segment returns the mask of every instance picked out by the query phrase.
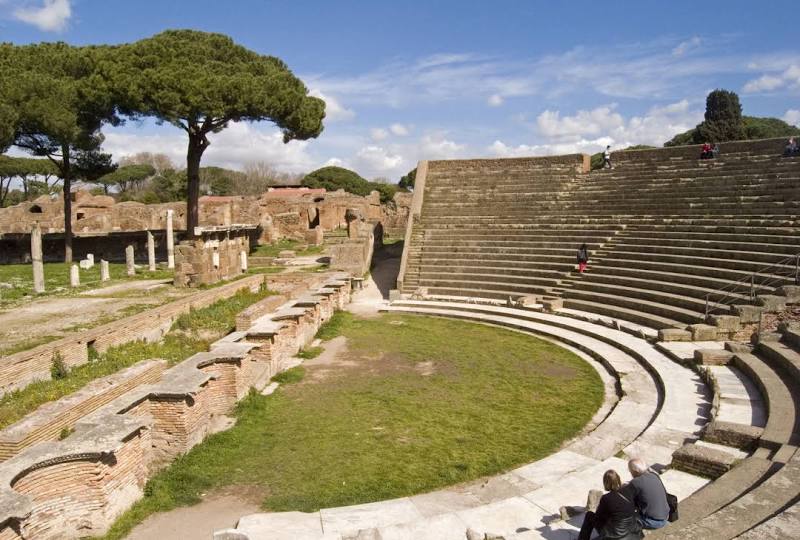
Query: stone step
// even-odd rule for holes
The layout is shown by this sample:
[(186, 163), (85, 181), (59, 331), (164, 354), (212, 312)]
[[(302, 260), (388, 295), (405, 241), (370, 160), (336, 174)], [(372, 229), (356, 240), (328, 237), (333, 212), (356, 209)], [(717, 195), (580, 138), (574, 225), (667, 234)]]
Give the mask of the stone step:
[(564, 301), (564, 307), (566, 308), (584, 311), (632, 322), (654, 329), (679, 328), (684, 328), (687, 323), (635, 309), (628, 308), (585, 299), (586, 298), (572, 298), (565, 296)]
[[(622, 290), (618, 293), (608, 292), (604, 293), (591, 291), (576, 290), (575, 288), (566, 290), (563, 294), (566, 306), (566, 300), (577, 300), (619, 307), (662, 318), (668, 321), (680, 321), (683, 325), (701, 323), (704, 318), (704, 313), (640, 298), (621, 296)], [(671, 327), (676, 325), (670, 324), (661, 328)]]
[(760, 446), (769, 449), (774, 452), (786, 444), (797, 444), (796, 425), (798, 421), (797, 395), (796, 383), (792, 383), (788, 378), (777, 371), (773, 365), (756, 355), (744, 353), (738, 353), (734, 356), (733, 364), (757, 385), (768, 409), (768, 418), (759, 442)]
[[(688, 309), (697, 310), (705, 307), (706, 298), (709, 294), (710, 306), (716, 306), (715, 300), (722, 299), (722, 294), (716, 289), (694, 286), (683, 281), (680, 275), (675, 275), (673, 280), (656, 280), (626, 276), (604, 275), (605, 267), (593, 267), (590, 272), (566, 282), (573, 284), (573, 288), (577, 290), (595, 290), (599, 292), (604, 292), (600, 289), (622, 288), (627, 295), (634, 294), (636, 290), (648, 291), (665, 300), (665, 303), (686, 307)], [(743, 303), (750, 302), (749, 294), (725, 293), (725, 298)], [(666, 301), (668, 299), (675, 300), (671, 302)]]

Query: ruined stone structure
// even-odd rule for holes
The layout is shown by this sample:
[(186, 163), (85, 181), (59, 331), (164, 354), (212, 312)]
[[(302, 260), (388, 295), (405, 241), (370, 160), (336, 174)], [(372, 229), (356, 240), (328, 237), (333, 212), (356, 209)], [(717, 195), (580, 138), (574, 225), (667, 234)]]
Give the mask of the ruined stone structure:
[(166, 333), (177, 318), (191, 309), (198, 309), (210, 305), (219, 300), (227, 298), (244, 288), (257, 292), (264, 282), (264, 275), (253, 275), (218, 287), (176, 300), (167, 304), (32, 348), (0, 358), (0, 395), (13, 390), (25, 387), (32, 381), (49, 379), (51, 366), (55, 353), (60, 354), (66, 365), (70, 367), (86, 363), (89, 359), (89, 351), (105, 352), (108, 348), (136, 340), (157, 341)]
[[(377, 191), (365, 198), (341, 191), (333, 192), (304, 188), (270, 190), (260, 197), (227, 196), (223, 197), (209, 196), (199, 198), (200, 223), (204, 227), (234, 227), (246, 225), (257, 227), (256, 241), (269, 244), (284, 237), (320, 245), (323, 232), (346, 227), (345, 212), (347, 208), (357, 208), (366, 219), (376, 222), (384, 222), (394, 231), (404, 228), (411, 194), (399, 193), (390, 205), (381, 205)], [(134, 245), (138, 263), (147, 263), (147, 231), (153, 234), (156, 259), (165, 260), (169, 257), (166, 236), (168, 211), (172, 211), (175, 234), (178, 240), (185, 238), (185, 202), (148, 205), (134, 202), (115, 203), (113, 197), (92, 195), (84, 191), (73, 192), (73, 223), (75, 256), (80, 259), (91, 253), (99, 260), (124, 261), (124, 250), (127, 245)], [(34, 225), (38, 223), (42, 231), (43, 253), (46, 261), (60, 261), (63, 253), (63, 201), (58, 197), (43, 196), (35, 200), (0, 210), (0, 263), (31, 262), (30, 235)]]
[(196, 286), (214, 283), (240, 275), (247, 270), (247, 256), (257, 237), (256, 226), (231, 226), (229, 227), (203, 227), (199, 237), (181, 242), (176, 248), (175, 258), (176, 262), (174, 284), (179, 287)]
[[(261, 386), (285, 366), (285, 361), (308, 343), (321, 324), (350, 300), (350, 282), (330, 275), (322, 284), (296, 300), (290, 299), (263, 316), (256, 318), (248, 329), (235, 332), (211, 345), (211, 351), (197, 354), (148, 381), (127, 373), (117, 375), (119, 385), (134, 380), (144, 383), (126, 391), (102, 393), (94, 401), (85, 393), (70, 398), (72, 407), (54, 406), (23, 423), (29, 435), (46, 441), (23, 450), (0, 464), (0, 537), (4, 540), (29, 539), (69, 539), (104, 533), (113, 521), (142, 495), (145, 482), (158, 470), (200, 442), (215, 429), (219, 417), (225, 414), (254, 386)], [(74, 428), (74, 433), (59, 442), (52, 439), (52, 430), (42, 428), (48, 424)], [(146, 363), (138, 370), (149, 371)]]

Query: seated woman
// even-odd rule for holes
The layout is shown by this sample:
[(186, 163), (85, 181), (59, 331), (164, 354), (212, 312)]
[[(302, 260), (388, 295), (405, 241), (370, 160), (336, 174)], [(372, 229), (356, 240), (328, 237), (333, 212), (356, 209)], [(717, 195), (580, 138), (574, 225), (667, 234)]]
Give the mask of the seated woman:
[(711, 145), (707, 142), (702, 145), (700, 159), (713, 159), (714, 156), (713, 153)]
[(638, 522), (636, 508), (633, 501), (633, 490), (627, 485), (623, 486), (617, 472), (610, 469), (603, 475), (603, 485), (608, 492), (601, 498), (596, 512), (587, 512), (579, 535), (578, 540), (589, 540), (593, 529), (598, 530), (601, 540), (639, 540), (643, 538), (641, 527)]

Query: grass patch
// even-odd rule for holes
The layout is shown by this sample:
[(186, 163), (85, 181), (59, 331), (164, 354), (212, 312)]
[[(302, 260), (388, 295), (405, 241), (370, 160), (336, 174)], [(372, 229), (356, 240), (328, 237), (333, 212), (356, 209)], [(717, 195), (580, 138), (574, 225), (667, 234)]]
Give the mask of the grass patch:
[(12, 424), (45, 403), (59, 399), (78, 390), (93, 380), (112, 374), (146, 359), (163, 358), (172, 366), (196, 353), (208, 350), (210, 342), (222, 337), (235, 327), (235, 316), (239, 311), (272, 293), (268, 291), (253, 293), (249, 291), (239, 291), (236, 295), (181, 316), (161, 341), (157, 343), (148, 343), (137, 341), (111, 348), (103, 353), (92, 353), (91, 361), (82, 365), (70, 367), (62, 376), (50, 380), (34, 382), (22, 389), (5, 394), (0, 400), (0, 429)]
[(323, 323), (317, 332), (315, 337), (324, 341), (328, 341), (341, 335), (346, 327), (352, 327), (357, 326), (359, 320), (352, 313), (344, 311), (336, 311), (332, 317), (327, 322)]
[[(259, 246), (249, 255), (259, 257), (278, 257), (280, 252), (286, 250), (295, 251), (297, 256), (306, 256), (320, 254), (324, 251), (324, 246), (320, 246), (308, 245), (295, 240), (283, 239), (272, 244)], [(305, 246), (307, 246), (303, 249), (299, 249)]]
[(402, 497), (501, 472), (553, 453), (564, 440), (576, 435), (600, 406), (604, 385), (593, 368), (571, 352), (528, 335), (461, 321), (411, 316), (387, 315), (367, 320), (340, 316), (332, 328), (349, 339), (346, 360), (323, 366), (306, 366), (304, 379), (266, 396), (251, 392), (235, 409), (237, 423), (229, 430), (215, 434), (152, 478), (147, 484), (146, 495), (118, 520), (106, 538), (121, 538), (149, 514), (199, 502), (203, 493), (226, 486), (248, 485), (265, 488), (264, 509), (276, 511), (313, 511), (322, 508)]
[(68, 296), (80, 292), (125, 281), (129, 281), (145, 279), (169, 279), (173, 277), (173, 271), (160, 269), (154, 272), (140, 271), (133, 277), (127, 276), (125, 263), (109, 263), (109, 269), (111, 280), (107, 282), (100, 282), (100, 266), (99, 261), (92, 269), (80, 270), (81, 287), (69, 288), (70, 264), (62, 263), (44, 263), (45, 293), (37, 295), (33, 292), (32, 266), (28, 264), (16, 264), (0, 265), (0, 282), (9, 284), (12, 288), (0, 288), (0, 307), (4, 308), (13, 306), (31, 299), (52, 296)]
[(304, 366), (297, 366), (277, 374), (270, 379), (273, 381), (282, 384), (288, 384), (299, 383), (304, 377), (306, 372)]
[(301, 350), (297, 355), (300, 359), (301, 358), (305, 360), (309, 360), (317, 357), (325, 350), (321, 347), (309, 347)]

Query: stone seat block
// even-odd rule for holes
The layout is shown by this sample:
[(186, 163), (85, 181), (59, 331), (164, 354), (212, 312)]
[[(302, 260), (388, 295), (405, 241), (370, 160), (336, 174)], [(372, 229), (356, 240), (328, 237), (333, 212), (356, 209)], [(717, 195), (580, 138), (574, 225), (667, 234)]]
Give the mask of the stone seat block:
[(689, 443), (684, 445), (673, 454), (672, 467), (676, 469), (714, 479), (718, 478), (732, 469), (737, 460), (732, 454), (713, 448), (701, 446)]
[(735, 353), (722, 349), (696, 349), (693, 354), (694, 361), (698, 364), (703, 365), (728, 365), (732, 360)]
[(685, 342), (692, 341), (692, 335), (690, 331), (676, 328), (663, 328), (658, 331), (658, 340), (667, 342), (674, 341)]
[(691, 333), (693, 341), (716, 341), (718, 338), (718, 331), (717, 327), (701, 323), (689, 325), (687, 328)]
[(710, 442), (729, 446), (743, 450), (749, 451), (755, 448), (763, 432), (763, 428), (744, 424), (715, 420), (707, 426), (703, 436), (703, 440)]

